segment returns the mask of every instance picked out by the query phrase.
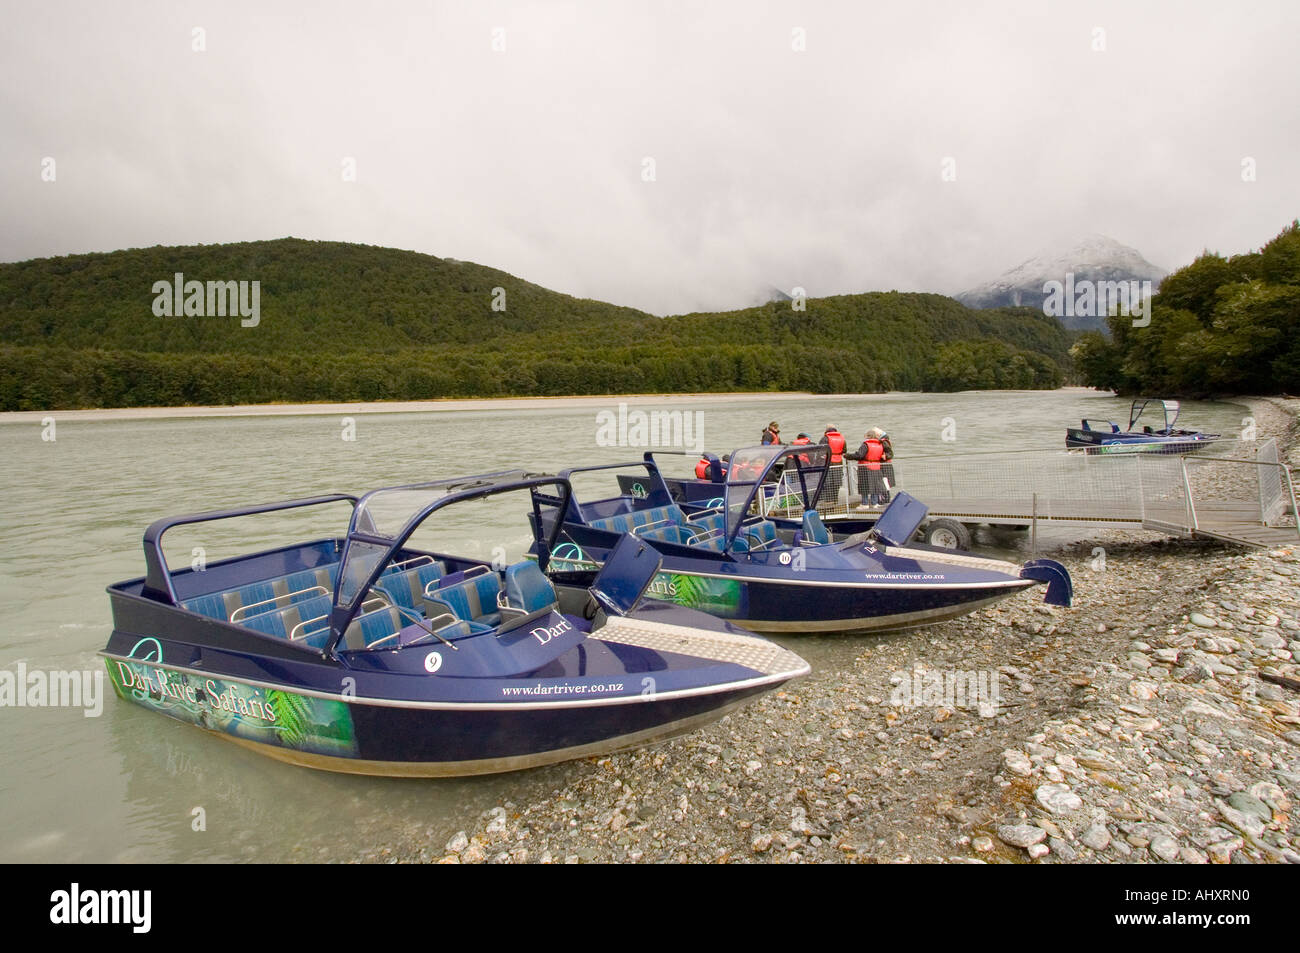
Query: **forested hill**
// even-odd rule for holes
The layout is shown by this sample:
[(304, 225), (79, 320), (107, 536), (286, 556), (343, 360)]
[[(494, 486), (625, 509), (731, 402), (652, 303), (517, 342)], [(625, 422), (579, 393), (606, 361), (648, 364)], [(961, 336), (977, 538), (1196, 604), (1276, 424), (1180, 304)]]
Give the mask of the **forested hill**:
[[(785, 301), (740, 311), (659, 318), (637, 310), (557, 293), (485, 266), (380, 247), (286, 239), (225, 245), (151, 248), (0, 264), (0, 410), (88, 407), (673, 391), (798, 390), (832, 392), (1058, 386), (1068, 359), (1070, 335), (1053, 319), (1028, 309), (973, 311), (942, 295), (877, 293), (810, 299), (802, 311)], [(241, 313), (234, 283), (223, 315), (209, 293), (217, 282), (246, 282)], [(199, 285), (172, 291), (176, 273)], [(252, 281), (259, 282), (254, 315)]]
[(1300, 221), (1296, 220), (1258, 250), (1226, 257), (1207, 251), (1190, 264), (1164, 278), (1144, 323), (1113, 314), (1109, 319), (1110, 338), (1094, 332), (1082, 334), (1072, 350), (1076, 367), (1088, 385), (1127, 394), (1155, 394), (1163, 397), (1293, 393), (1300, 392)]

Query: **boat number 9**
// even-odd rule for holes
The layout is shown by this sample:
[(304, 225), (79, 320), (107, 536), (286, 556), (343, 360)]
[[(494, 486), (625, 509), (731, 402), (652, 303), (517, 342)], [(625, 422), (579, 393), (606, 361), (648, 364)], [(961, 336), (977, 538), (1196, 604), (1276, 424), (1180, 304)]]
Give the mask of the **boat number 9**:
[(790, 552), (782, 552), (779, 556), (779, 560), (781, 564), (786, 565), (790, 563), (792, 558)]
[(443, 659), (440, 653), (435, 651), (428, 654), (424, 661), (424, 666), (427, 672), (432, 673), (436, 673), (441, 667)]

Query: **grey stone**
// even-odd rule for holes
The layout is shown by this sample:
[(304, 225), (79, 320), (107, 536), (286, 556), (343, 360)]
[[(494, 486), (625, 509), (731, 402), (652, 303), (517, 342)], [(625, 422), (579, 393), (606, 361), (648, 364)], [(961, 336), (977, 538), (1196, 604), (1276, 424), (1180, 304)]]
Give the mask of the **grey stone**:
[(1037, 802), (1054, 815), (1067, 814), (1080, 809), (1083, 801), (1064, 784), (1045, 784), (1038, 787), (1035, 792)]
[(1264, 823), (1260, 817), (1252, 813), (1246, 813), (1236, 809), (1221, 799), (1215, 799), (1221, 813), (1231, 826), (1253, 837), (1259, 837), (1263, 833)]
[(1171, 863), (1178, 859), (1180, 849), (1178, 843), (1171, 837), (1163, 835), (1158, 835), (1151, 840), (1149, 847), (1150, 851), (1162, 860)]
[(1103, 822), (1097, 821), (1087, 828), (1080, 837), (1080, 842), (1089, 848), (1098, 851), (1103, 850), (1111, 843), (1111, 834)]
[(1051, 837), (1048, 841), (1048, 845), (1053, 853), (1064, 861), (1071, 862), (1077, 859), (1077, 852), (1070, 846), (1068, 842), (1059, 837)]
[(467, 835), (463, 830), (455, 834), (447, 843), (445, 847), (448, 852), (455, 853), (459, 853), (467, 847), (469, 842)]
[(1272, 820), (1273, 813), (1270, 807), (1257, 797), (1245, 792), (1235, 792), (1227, 798), (1227, 803), (1240, 812), (1258, 817), (1262, 822), (1267, 823)]
[(1045, 839), (1048, 834), (1041, 828), (1031, 824), (1020, 824), (999, 826), (996, 832), (999, 838), (1004, 842), (1012, 846), (1024, 849), (1039, 843)]
[(1033, 766), (1028, 756), (1016, 749), (1009, 749), (1003, 752), (1003, 759), (1008, 771), (1021, 776), (1029, 776), (1033, 770)]

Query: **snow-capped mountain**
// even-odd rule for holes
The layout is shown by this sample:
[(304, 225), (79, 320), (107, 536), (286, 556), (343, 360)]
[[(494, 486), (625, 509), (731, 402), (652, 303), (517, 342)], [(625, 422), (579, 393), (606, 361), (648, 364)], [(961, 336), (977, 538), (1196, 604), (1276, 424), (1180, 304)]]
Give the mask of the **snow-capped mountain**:
[[(1033, 258), (1011, 269), (992, 281), (954, 296), (971, 308), (987, 308), (1014, 305), (1042, 308), (1049, 294), (1043, 287), (1052, 281), (1071, 288), (1082, 287), (1084, 282), (1150, 282), (1154, 289), (1167, 272), (1146, 260), (1138, 251), (1104, 235), (1093, 234), (1065, 252)], [(1105, 314), (1057, 313), (1063, 325), (1072, 329), (1105, 329)]]

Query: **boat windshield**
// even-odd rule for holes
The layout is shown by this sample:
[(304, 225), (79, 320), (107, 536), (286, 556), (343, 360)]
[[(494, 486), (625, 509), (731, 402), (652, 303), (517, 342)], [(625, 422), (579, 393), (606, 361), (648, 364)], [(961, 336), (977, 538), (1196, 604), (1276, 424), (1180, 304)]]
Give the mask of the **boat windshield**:
[(1154, 405), (1159, 407), (1163, 416), (1162, 430), (1168, 431), (1173, 429), (1180, 412), (1180, 403), (1175, 400), (1148, 399), (1136, 399), (1131, 406), (1130, 419), (1128, 430), (1132, 432), (1149, 406)]
[(829, 452), (827, 446), (811, 444), (794, 446), (774, 445), (747, 448), (735, 451), (730, 459), (725, 496), (728, 540), (734, 539), (743, 521), (751, 515), (764, 516), (780, 511), (785, 515), (814, 507), (824, 479)]
[(429, 514), (450, 497), (495, 492), (513, 487), (530, 476), (521, 469), (468, 478), (460, 478), (377, 490), (363, 496), (355, 508), (340, 569), (336, 599), (339, 606), (352, 607), (382, 563), (392, 555), (396, 543), (405, 539)]

